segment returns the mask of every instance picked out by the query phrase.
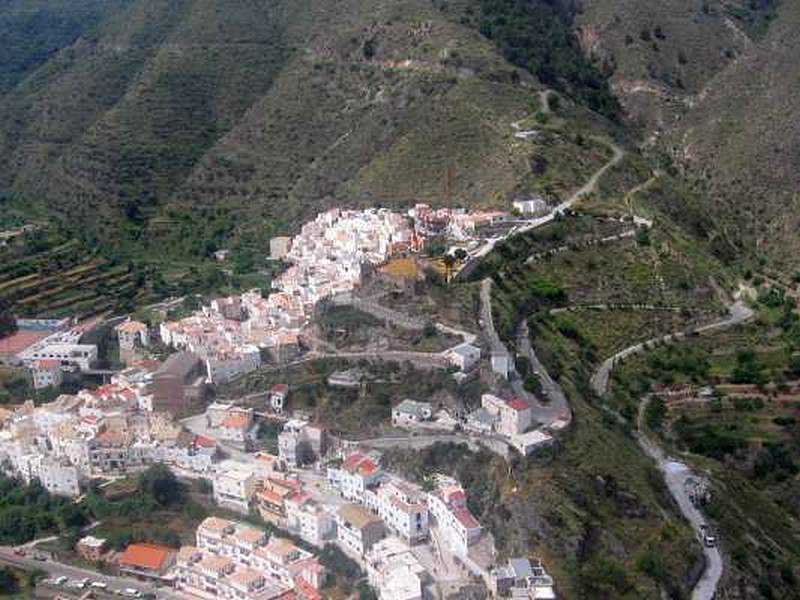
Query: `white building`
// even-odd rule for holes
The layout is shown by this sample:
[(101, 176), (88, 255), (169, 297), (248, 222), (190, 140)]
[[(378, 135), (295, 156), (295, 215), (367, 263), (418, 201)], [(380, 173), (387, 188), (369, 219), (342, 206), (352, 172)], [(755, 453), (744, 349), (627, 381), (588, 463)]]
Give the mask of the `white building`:
[(377, 593), (380, 600), (421, 600), (423, 596), (423, 586), (430, 578), (429, 574), (405, 544), (395, 537), (387, 537), (374, 545), (366, 556), (366, 569), (369, 581)]
[(531, 216), (541, 214), (547, 212), (547, 203), (541, 196), (535, 195), (528, 198), (517, 200), (513, 202), (513, 208), (522, 215), (527, 216)]
[(540, 449), (552, 446), (554, 442), (554, 438), (549, 434), (541, 430), (537, 429), (532, 431), (511, 436), (510, 441), (511, 445), (523, 456), (527, 456)]
[(479, 348), (470, 344), (465, 343), (457, 346), (446, 351), (445, 355), (449, 364), (459, 369), (463, 374), (473, 370), (480, 363), (481, 352)]
[(270, 242), (270, 258), (275, 260), (282, 259), (287, 255), (291, 247), (291, 237), (279, 236), (271, 239)]
[(197, 549), (208, 552), (231, 561), (236, 565), (255, 569), (272, 581), (292, 589), (300, 578), (315, 589), (319, 588), (324, 582), (324, 571), (315, 557), (310, 553), (298, 547), (288, 539), (268, 535), (262, 530), (242, 523), (210, 516), (202, 522), (196, 533)]
[(492, 371), (496, 374), (507, 379), (511, 366), (511, 358), (508, 352), (504, 349), (497, 349), (492, 351), (491, 356), (491, 361)]
[(495, 597), (510, 597), (521, 600), (555, 600), (556, 596), (554, 589), (554, 580), (545, 570), (540, 560), (531, 561), (526, 558), (510, 558), (507, 564), (498, 566), (489, 573), (489, 589)]
[(56, 387), (60, 386), (63, 380), (63, 374), (59, 361), (51, 359), (40, 359), (31, 363), (29, 367), (32, 375), (33, 385), (35, 389), (41, 389), (49, 387)]
[(209, 433), (219, 439), (241, 448), (245, 447), (256, 438), (257, 426), (255, 422), (253, 409), (239, 407), (229, 404), (215, 402), (208, 406), (206, 413)]
[(470, 546), (479, 540), (481, 536), (481, 526), (467, 507), (467, 497), (465, 492), (459, 484), (450, 478), (440, 478), (437, 490), (428, 494), (428, 506), (439, 530), (447, 541), (454, 553), (464, 556), (468, 554)]
[(381, 519), (365, 508), (356, 504), (345, 504), (338, 508), (336, 515), (336, 528), (337, 538), (342, 545), (353, 553), (361, 556), (370, 550), (374, 544), (385, 536), (385, 528)]
[(245, 344), (224, 352), (215, 353), (206, 358), (206, 368), (209, 381), (215, 384), (225, 383), (239, 376), (257, 370), (261, 364), (261, 355), (258, 347), (251, 344)]
[(335, 520), (333, 516), (328, 510), (312, 499), (307, 494), (301, 493), (289, 498), (285, 501), (286, 513), (286, 524), (289, 531), (298, 535), (304, 540), (317, 546), (322, 546), (329, 540), (335, 537)]
[(15, 470), (27, 484), (36, 479), (41, 483), (43, 487), (53, 494), (71, 497), (80, 496), (79, 475), (78, 469), (65, 459), (61, 459), (50, 456), (44, 456), (36, 454), (27, 454), (13, 459)]
[(132, 350), (138, 346), (145, 347), (149, 345), (148, 327), (143, 323), (131, 320), (127, 320), (116, 327), (119, 346), (121, 350)]
[(243, 514), (248, 514), (250, 509), (250, 503), (255, 491), (256, 477), (243, 463), (228, 462), (220, 465), (212, 479), (214, 500), (219, 505)]
[(311, 462), (322, 455), (325, 450), (325, 433), (322, 428), (311, 425), (308, 421), (301, 419), (291, 419), (286, 421), (281, 432), (278, 437), (279, 458), (292, 468)]
[(275, 384), (270, 389), (268, 397), (269, 407), (277, 414), (282, 414), (284, 410), (285, 404), (288, 397), (289, 387), (287, 384)]
[(62, 367), (71, 367), (84, 371), (90, 369), (92, 364), (97, 361), (98, 353), (96, 345), (72, 343), (48, 342), (48, 338), (23, 351), (19, 356), (23, 363), (27, 365), (38, 360), (46, 359), (58, 361)]
[(347, 457), (339, 467), (328, 467), (327, 474), (327, 479), (339, 492), (345, 499), (365, 504), (367, 489), (377, 483), (382, 478), (382, 472), (375, 460), (363, 454), (356, 452)]
[(80, 495), (79, 476), (78, 469), (66, 460), (61, 460), (50, 458), (42, 458), (38, 470), (38, 477), (44, 488), (53, 494), (71, 497), (76, 497)]
[(488, 393), (481, 396), (482, 408), (495, 418), (495, 431), (509, 438), (525, 432), (530, 428), (532, 421), (532, 413), (530, 405), (524, 400), (520, 398), (514, 398), (506, 400)]
[(432, 417), (432, 408), (430, 403), (405, 399), (392, 409), (392, 424), (396, 427), (403, 427), (417, 424), (421, 422), (430, 420)]
[(398, 479), (392, 479), (381, 482), (374, 492), (370, 489), (365, 493), (366, 506), (372, 510), (377, 512), (388, 528), (409, 544), (417, 543), (427, 539), (429, 531), (428, 515), (429, 511), (423, 495), (406, 483)]

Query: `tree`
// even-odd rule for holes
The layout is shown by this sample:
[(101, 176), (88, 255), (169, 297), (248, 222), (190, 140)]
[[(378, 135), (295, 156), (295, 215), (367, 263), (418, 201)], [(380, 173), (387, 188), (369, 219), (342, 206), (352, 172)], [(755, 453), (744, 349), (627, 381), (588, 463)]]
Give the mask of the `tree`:
[(0, 300), (0, 338), (10, 335), (15, 332), (17, 328), (16, 321), (12, 313), (9, 304), (4, 300)]
[(16, 592), (18, 588), (18, 581), (14, 572), (9, 567), (0, 567), (0, 592), (7, 594), (12, 594)]
[(151, 466), (140, 476), (139, 485), (142, 492), (150, 496), (159, 504), (163, 506), (168, 506), (176, 504), (183, 500), (183, 488), (169, 468), (162, 464), (156, 464)]
[(35, 568), (26, 575), (26, 583), (29, 588), (34, 588), (39, 581), (47, 577), (47, 572), (40, 568)]
[(86, 524), (86, 516), (81, 508), (77, 505), (73, 503), (66, 503), (60, 507), (56, 512), (55, 519), (58, 524), (59, 528), (62, 532), (67, 530), (79, 528)]

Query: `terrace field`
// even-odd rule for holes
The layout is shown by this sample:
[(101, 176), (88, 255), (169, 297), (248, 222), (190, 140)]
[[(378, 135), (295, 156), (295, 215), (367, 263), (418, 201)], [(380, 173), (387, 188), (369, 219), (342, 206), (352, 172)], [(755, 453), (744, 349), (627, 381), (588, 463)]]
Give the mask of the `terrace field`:
[(89, 250), (78, 240), (68, 240), (53, 232), (46, 230), (25, 235), (0, 249), (0, 298), (12, 306), (18, 317), (46, 316), (50, 317), (75, 316), (81, 319), (106, 312), (124, 310), (155, 298), (154, 290), (145, 284), (146, 271), (132, 263), (116, 264)]
[[(715, 316), (723, 309), (712, 279), (708, 268), (715, 261), (700, 251), (696, 245), (665, 224), (639, 230), (634, 236), (616, 239), (607, 243), (592, 244), (590, 240), (600, 238), (599, 232), (587, 238), (586, 230), (592, 231), (591, 220), (603, 222), (601, 217), (573, 216), (546, 226), (536, 233), (533, 242), (521, 236), (504, 242), (474, 277), (490, 275), (495, 282), (493, 300), (495, 323), (502, 338), (512, 339), (515, 327), (521, 320), (536, 311), (564, 306), (609, 305), (646, 305), (652, 307), (676, 309), (685, 320), (702, 320)], [(619, 325), (619, 318), (612, 310), (596, 315), (598, 322), (608, 317)], [(637, 318), (630, 321), (631, 335), (635, 336), (641, 320)], [(621, 340), (625, 338), (628, 330), (617, 330)], [(553, 240), (548, 247), (543, 241), (549, 237)], [(565, 251), (547, 252), (565, 246)], [(532, 261), (532, 248), (537, 253)]]

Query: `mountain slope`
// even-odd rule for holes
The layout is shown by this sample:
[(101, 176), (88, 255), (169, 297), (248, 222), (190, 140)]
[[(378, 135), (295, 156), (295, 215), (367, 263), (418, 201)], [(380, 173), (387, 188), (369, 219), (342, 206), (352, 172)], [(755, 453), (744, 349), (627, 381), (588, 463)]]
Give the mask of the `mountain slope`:
[(578, 20), (584, 47), (616, 65), (611, 84), (634, 122), (638, 123), (649, 146), (669, 153), (695, 186), (709, 198), (705, 207), (726, 247), (720, 251), (729, 261), (767, 262), (785, 272), (794, 272), (800, 264), (797, 258), (797, 160), (800, 144), (797, 92), (800, 69), (796, 31), (800, 20), (800, 8), (796, 2), (765, 0), (750, 2), (713, 0), (655, 3), (642, 0), (600, 0), (585, 4)]
[(675, 152), (694, 169), (705, 174), (715, 204), (714, 211), (730, 227), (749, 250), (770, 258), (773, 264), (790, 272), (799, 266), (797, 236), (800, 218), (797, 190), (800, 182), (797, 166), (800, 159), (800, 100), (797, 93), (800, 88), (800, 40), (796, 34), (800, 23), (800, 4), (785, 1), (766, 35), (751, 47), (748, 52), (710, 82), (705, 93), (670, 136)]
[[(427, 2), (411, 0), (388, 5), (378, 1), (346, 0), (332, 5), (318, 2), (227, 2), (224, 8), (209, 0), (132, 0), (116, 10), (21, 80), (0, 99), (0, 186), (89, 228), (89, 237), (105, 237), (111, 232), (134, 240), (153, 232), (146, 223), (156, 216), (155, 227), (170, 230), (170, 211), (186, 212), (187, 205), (227, 205), (237, 209), (260, 205), (262, 214), (283, 215), (288, 211), (310, 212), (302, 203), (351, 194), (357, 202), (379, 198), (404, 202), (441, 195), (448, 168), (462, 160), (468, 177), (457, 179), (458, 191), (468, 191), (482, 177), (476, 169), (486, 155), (474, 152), (484, 144), (493, 152), (508, 133), (488, 124), (498, 112), (527, 110), (536, 97), (518, 85), (521, 78), (475, 30), (451, 22)], [(434, 144), (422, 149), (422, 132), (437, 132)], [(397, 173), (396, 185), (386, 186), (386, 170)], [(513, 188), (513, 177), (506, 176), (501, 191)], [(422, 175), (411, 172), (424, 162), (429, 164)], [(488, 191), (476, 186), (468, 199)], [(406, 186), (412, 179), (422, 187)]]

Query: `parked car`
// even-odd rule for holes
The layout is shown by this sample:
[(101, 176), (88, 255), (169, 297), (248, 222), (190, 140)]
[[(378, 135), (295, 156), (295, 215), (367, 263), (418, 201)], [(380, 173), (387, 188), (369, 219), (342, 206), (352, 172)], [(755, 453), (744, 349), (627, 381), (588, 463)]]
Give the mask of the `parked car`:
[(56, 578), (53, 581), (54, 584), (59, 586), (64, 584), (69, 579), (65, 576), (60, 576)]
[(706, 524), (701, 524), (699, 530), (699, 535), (700, 539), (704, 546), (709, 548), (717, 546), (717, 540), (712, 529)]
[(100, 590), (104, 590), (107, 588), (107, 584), (103, 582), (97, 581), (95, 581), (90, 584), (91, 588)]

